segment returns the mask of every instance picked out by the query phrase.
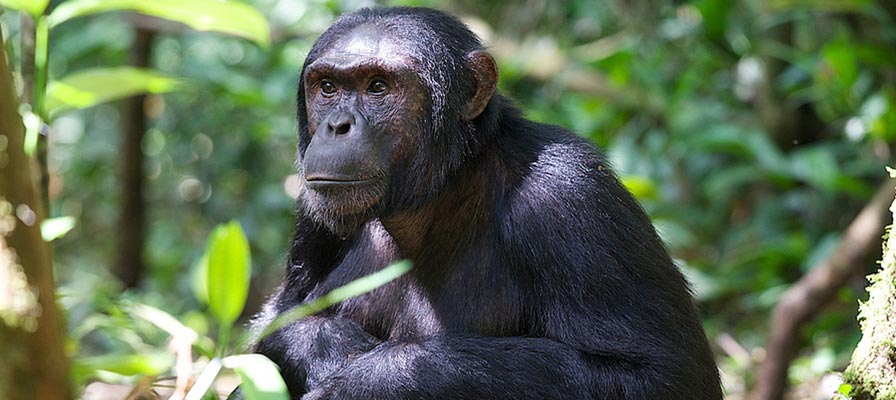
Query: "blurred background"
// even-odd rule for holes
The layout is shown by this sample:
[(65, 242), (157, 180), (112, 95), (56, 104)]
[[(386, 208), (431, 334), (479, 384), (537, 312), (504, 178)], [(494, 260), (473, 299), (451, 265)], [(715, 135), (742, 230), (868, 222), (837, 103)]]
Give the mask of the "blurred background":
[[(217, 224), (234, 219), (240, 222), (251, 245), (253, 276), (244, 317), (253, 313), (282, 276), (295, 210), (295, 97), (298, 72), (313, 41), (339, 14), (369, 5), (431, 6), (458, 15), (483, 38), (500, 64), (500, 90), (518, 103), (530, 119), (570, 127), (605, 150), (622, 179), (644, 205), (678, 263), (692, 283), (729, 399), (741, 399), (757, 384), (772, 329), (772, 311), (784, 293), (809, 272), (835, 262), (847, 228), (863, 207), (881, 207), (871, 200), (887, 178), (896, 132), (896, 2), (889, 0), (663, 0), (483, 1), (245, 0), (266, 18), (271, 33), (267, 47), (241, 37), (192, 30), (181, 24), (125, 12), (104, 13), (60, 24), (49, 33), (50, 79), (98, 66), (145, 65), (177, 81), (174, 87), (127, 102), (109, 102), (54, 114), (47, 153), (49, 216), (74, 218), (74, 229), (53, 242), (57, 288), (69, 328), (68, 352), (83, 356), (164, 347), (165, 334), (147, 334), (115, 308), (123, 300), (152, 305), (170, 313), (198, 332), (208, 332), (209, 321), (193, 291), (209, 231)], [(867, 297), (865, 276), (877, 269), (882, 229), (841, 270), (839, 281), (812, 300), (792, 329), (794, 361), (785, 369), (788, 398), (810, 398), (829, 371), (843, 371), (861, 336), (856, 318), (858, 301)], [(30, 21), (20, 13), (3, 12), (0, 21), (12, 65), (21, 67)], [(15, 66), (18, 83), (29, 77)]]

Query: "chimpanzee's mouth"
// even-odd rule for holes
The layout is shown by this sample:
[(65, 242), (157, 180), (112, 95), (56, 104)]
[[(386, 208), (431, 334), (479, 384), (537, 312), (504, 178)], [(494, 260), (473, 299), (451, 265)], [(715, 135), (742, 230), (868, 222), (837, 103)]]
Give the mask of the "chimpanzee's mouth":
[(360, 186), (369, 184), (373, 182), (375, 178), (365, 178), (347, 177), (327, 175), (314, 175), (306, 177), (306, 181), (309, 188), (315, 190), (319, 189), (334, 188), (342, 186)]

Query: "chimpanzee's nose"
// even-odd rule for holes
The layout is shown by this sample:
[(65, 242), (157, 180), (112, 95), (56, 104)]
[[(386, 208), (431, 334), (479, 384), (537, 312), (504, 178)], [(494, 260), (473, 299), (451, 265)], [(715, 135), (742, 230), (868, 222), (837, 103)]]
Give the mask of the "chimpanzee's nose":
[(329, 118), (327, 124), (330, 132), (335, 136), (345, 135), (350, 132), (355, 122), (355, 118), (350, 112), (344, 111), (340, 111)]

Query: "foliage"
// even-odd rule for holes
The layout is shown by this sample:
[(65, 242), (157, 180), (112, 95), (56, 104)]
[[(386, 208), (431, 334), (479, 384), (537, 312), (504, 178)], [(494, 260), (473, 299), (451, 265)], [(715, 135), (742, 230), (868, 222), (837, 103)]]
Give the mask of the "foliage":
[(192, 0), (188, 1), (172, 0), (155, 0), (151, 2), (136, 0), (70, 0), (59, 5), (48, 17), (48, 23), (52, 27), (74, 18), (110, 11), (130, 10), (168, 20), (180, 22), (196, 30), (221, 32), (245, 38), (264, 46), (269, 44), (269, 29), (265, 18), (253, 7), (236, 1), (206, 0)]

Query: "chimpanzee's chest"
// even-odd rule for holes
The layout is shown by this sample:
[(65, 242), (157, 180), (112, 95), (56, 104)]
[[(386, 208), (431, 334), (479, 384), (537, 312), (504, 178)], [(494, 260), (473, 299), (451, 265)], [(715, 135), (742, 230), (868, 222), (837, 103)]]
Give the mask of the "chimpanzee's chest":
[(369, 293), (349, 300), (339, 306), (337, 314), (357, 321), (368, 332), (384, 340), (409, 340), (443, 333), (466, 334), (481, 336), (519, 336), (524, 334), (524, 320), (520, 302), (507, 302), (506, 289), (497, 287), (492, 290), (478, 289), (475, 284), (465, 285), (460, 282), (449, 282), (438, 288), (422, 284), (413, 270), (407, 275)]
[[(347, 300), (337, 307), (337, 314), (355, 320), (368, 332), (382, 339), (389, 340), (413, 339), (442, 333), (469, 334), (480, 336), (519, 336), (527, 334), (523, 305), (527, 296), (526, 291), (514, 277), (520, 275), (507, 270), (508, 266), (498, 260), (488, 259), (489, 243), (482, 243), (480, 252), (474, 246), (471, 251), (458, 254), (443, 254), (418, 259), (409, 273), (366, 294)], [(335, 287), (376, 271), (401, 257), (386, 237), (378, 236), (375, 231), (360, 238), (327, 278), (328, 286)]]

